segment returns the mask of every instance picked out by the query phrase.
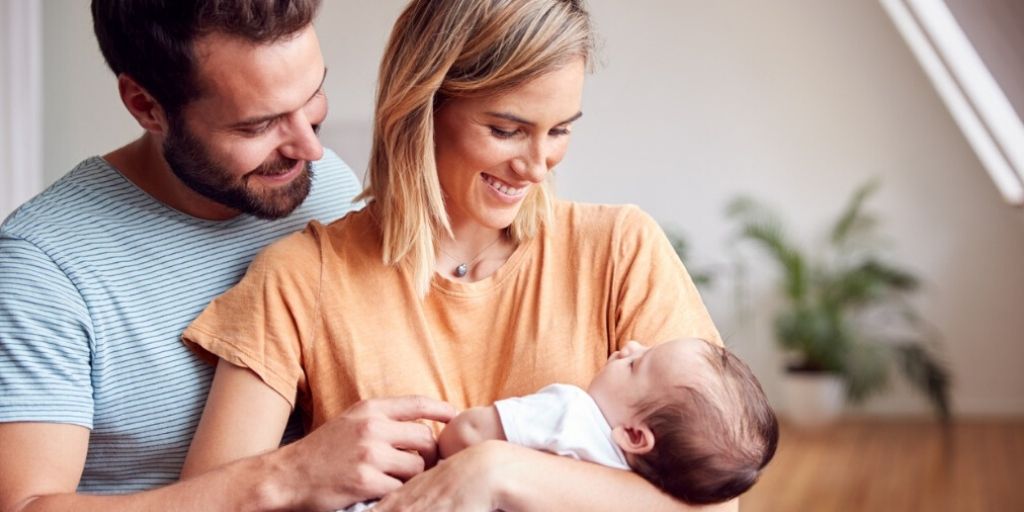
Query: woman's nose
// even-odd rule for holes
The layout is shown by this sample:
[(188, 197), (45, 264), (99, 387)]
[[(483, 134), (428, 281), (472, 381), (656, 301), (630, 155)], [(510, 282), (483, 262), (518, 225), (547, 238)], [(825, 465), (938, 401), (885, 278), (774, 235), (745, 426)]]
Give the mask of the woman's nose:
[(533, 183), (538, 183), (544, 180), (548, 170), (546, 163), (542, 160), (537, 160), (532, 158), (520, 157), (512, 160), (512, 168), (515, 173), (525, 179)]

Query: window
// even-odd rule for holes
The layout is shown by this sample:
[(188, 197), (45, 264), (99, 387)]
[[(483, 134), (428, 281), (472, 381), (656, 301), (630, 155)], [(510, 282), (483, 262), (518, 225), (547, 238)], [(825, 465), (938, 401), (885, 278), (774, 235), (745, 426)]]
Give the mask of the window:
[(41, 3), (35, 0), (0, 0), (0, 221), (16, 207), (40, 191), (42, 184), (42, 118), (41, 33)]
[(1024, 111), (1024, 4), (1016, 0), (880, 0), (934, 85), (967, 139), (1006, 200), (1015, 205), (1024, 205), (1024, 123), (1021, 116)]

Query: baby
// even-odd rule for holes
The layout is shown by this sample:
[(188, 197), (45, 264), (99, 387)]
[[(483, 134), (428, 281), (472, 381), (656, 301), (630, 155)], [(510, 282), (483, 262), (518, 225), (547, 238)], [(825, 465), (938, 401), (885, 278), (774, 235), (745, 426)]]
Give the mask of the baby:
[(670, 341), (650, 349), (632, 341), (613, 355), (585, 391), (575, 386), (553, 384), (534, 394), (499, 401), (490, 406), (472, 408), (461, 413), (446, 426), (438, 439), (441, 456), (445, 458), (472, 444), (493, 438), (617, 468), (632, 469), (672, 496), (692, 504), (718, 503), (737, 497), (751, 487), (774, 454), (778, 438), (778, 424), (760, 386), (748, 367), (729, 351), (700, 339), (693, 338)]

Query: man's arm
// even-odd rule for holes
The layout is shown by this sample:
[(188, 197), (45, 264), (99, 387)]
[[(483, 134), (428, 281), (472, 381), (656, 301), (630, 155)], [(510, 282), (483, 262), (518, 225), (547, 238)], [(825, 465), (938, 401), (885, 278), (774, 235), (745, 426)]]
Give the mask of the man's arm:
[[(361, 499), (379, 496), (402, 485), (399, 478), (408, 478), (424, 470), (424, 458), (431, 460), (435, 447), (431, 429), (413, 420), (426, 419), (445, 422), (455, 413), (450, 405), (421, 397), (404, 397), (360, 402), (303, 439), (268, 453), (277, 445), (291, 405), (246, 369), (221, 362), (218, 367), (204, 419), (192, 447), (181, 482), (155, 490), (128, 495), (98, 496), (75, 494), (84, 465), (88, 444), (89, 430), (79, 426), (35, 423), (0, 423), (0, 512), (172, 510), (275, 510), (340, 508)], [(420, 451), (421, 457), (404, 450)]]
[(83, 427), (72, 425), (36, 423), (0, 423), (0, 512), (80, 511), (149, 510), (273, 510), (273, 496), (263, 478), (272, 474), (272, 465), (264, 458), (247, 459), (218, 469), (193, 480), (142, 493), (112, 496), (84, 495), (75, 493), (84, 465), (90, 432)]
[(442, 431), (438, 439), (438, 447), (441, 458), (447, 458), (464, 449), (487, 440), (506, 440), (497, 409), (493, 406), (474, 407), (459, 413)]

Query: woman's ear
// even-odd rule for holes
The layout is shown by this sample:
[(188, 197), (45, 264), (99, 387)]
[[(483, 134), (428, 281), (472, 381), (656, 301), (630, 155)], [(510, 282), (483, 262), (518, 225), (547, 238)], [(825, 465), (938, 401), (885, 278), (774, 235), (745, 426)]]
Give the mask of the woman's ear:
[(157, 100), (151, 96), (145, 88), (128, 75), (122, 73), (118, 77), (118, 89), (122, 102), (131, 115), (135, 118), (141, 127), (151, 133), (162, 135), (166, 134), (168, 126), (164, 110)]
[(643, 423), (635, 425), (619, 425), (612, 430), (612, 437), (614, 442), (625, 452), (634, 455), (640, 455), (648, 453), (654, 448), (655, 442), (653, 432)]

